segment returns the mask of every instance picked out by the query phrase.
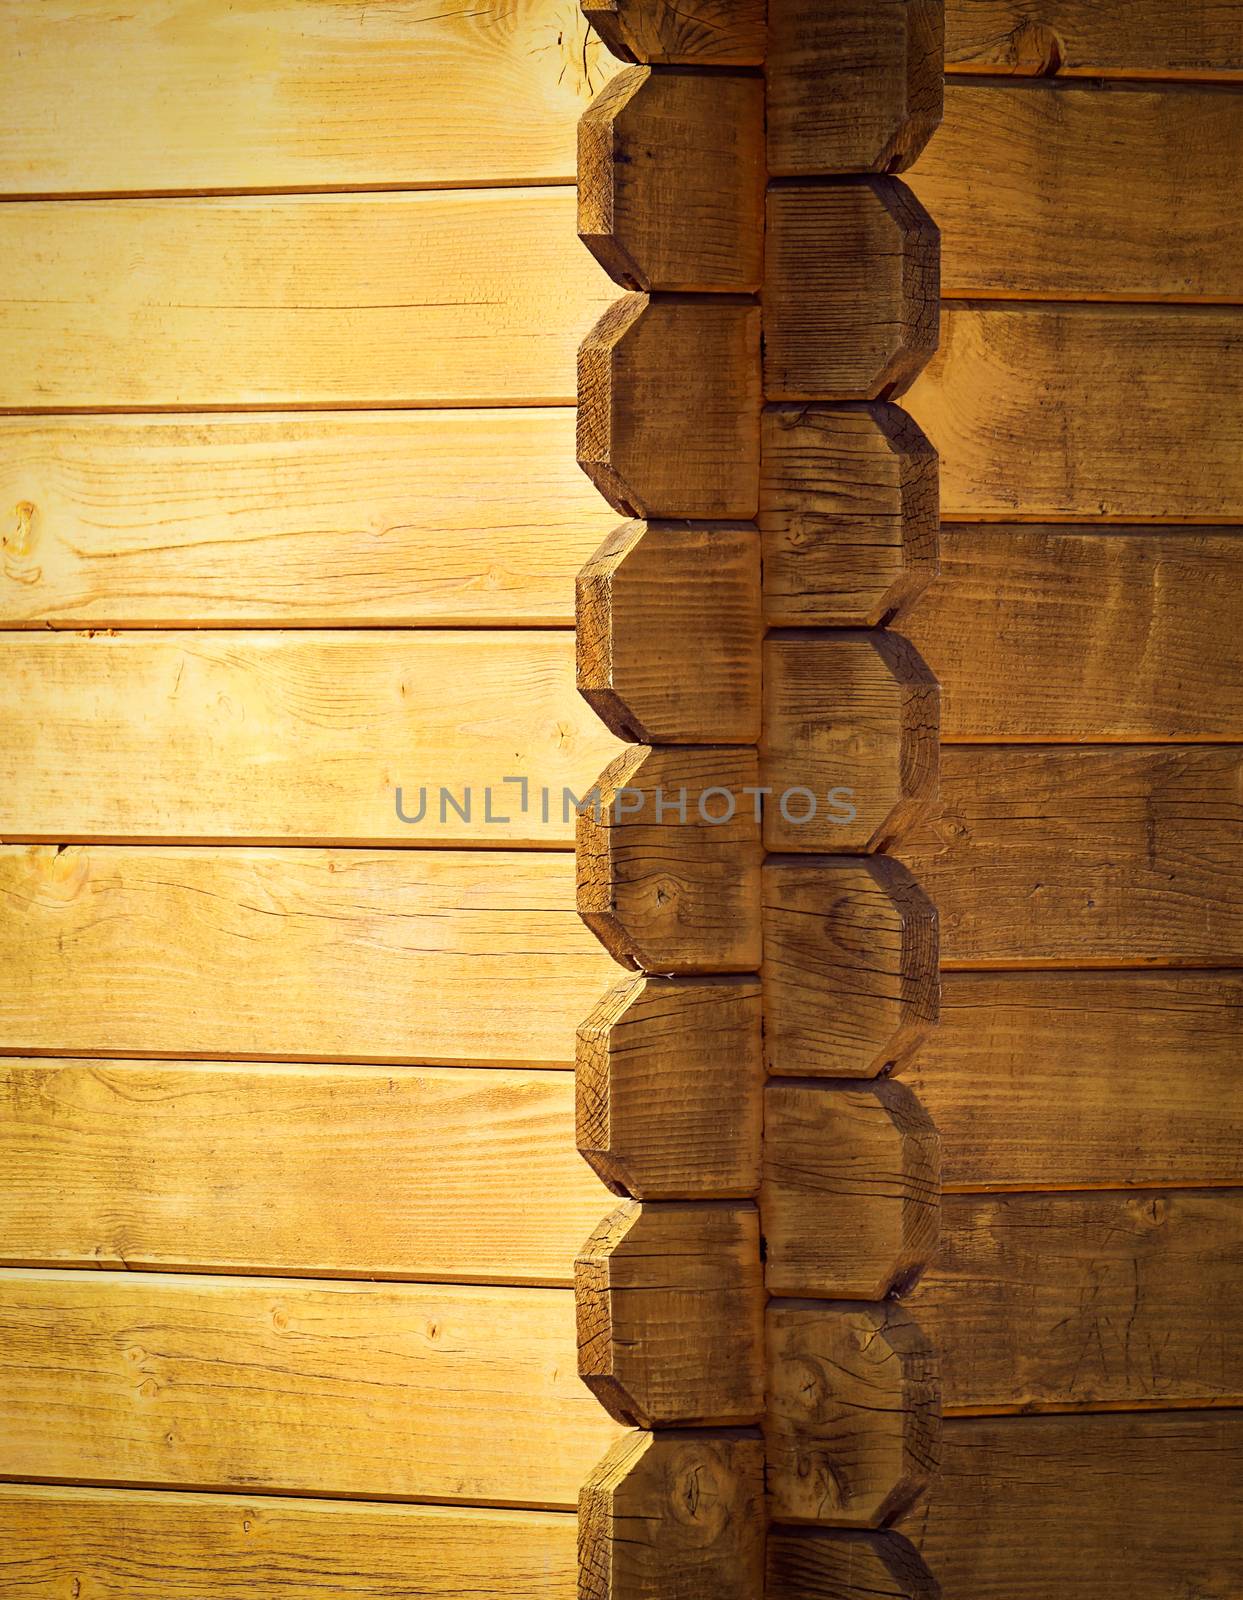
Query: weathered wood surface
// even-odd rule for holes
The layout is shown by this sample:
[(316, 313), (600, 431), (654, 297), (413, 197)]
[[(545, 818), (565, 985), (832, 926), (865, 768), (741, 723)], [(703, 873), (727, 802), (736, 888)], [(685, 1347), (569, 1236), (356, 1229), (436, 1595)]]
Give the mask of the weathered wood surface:
[(578, 125), (578, 235), (613, 279), (626, 288), (644, 290), (753, 292), (761, 286), (763, 262), (765, 159), (764, 154), (764, 80), (757, 75), (706, 74), (666, 68), (631, 67), (618, 74), (591, 104)]
[(927, 812), (937, 793), (939, 702), (937, 681), (907, 639), (889, 630), (797, 630), (770, 631), (763, 646), (764, 719), (760, 750), (761, 783), (773, 792), (764, 810), (764, 839), (769, 850), (845, 854), (874, 852), (905, 836)]
[(772, 626), (873, 626), (904, 610), (936, 576), (939, 507), (937, 457), (931, 445), (907, 415), (896, 406), (877, 401), (871, 404), (766, 406), (763, 412), (759, 523), (762, 538), (765, 616)]
[(940, 452), (942, 504), (946, 517), (991, 520), (1101, 519), (1125, 522), (1226, 522), (1243, 519), (1243, 312), (1232, 308), (1099, 305), (949, 303), (943, 311), (940, 350), (903, 401)]
[(577, 443), (578, 462), (612, 506), (623, 514), (651, 518), (753, 518), (757, 510), (760, 392), (760, 309), (754, 302), (716, 296), (652, 296), (634, 293), (617, 300), (591, 329), (579, 349)]
[(1094, 0), (948, 0), (946, 14), (948, 67), (951, 72), (1012, 73), (1023, 76), (1043, 76), (1051, 73), (1164, 78), (1240, 79), (1243, 75), (1243, 47), (1234, 0), (1189, 0), (1175, 8), (1163, 0), (1128, 0), (1123, 27), (1114, 8)]
[(762, 997), (758, 980), (629, 977), (609, 991), (578, 1031), (575, 1075), (578, 1151), (611, 1189), (645, 1200), (748, 1197), (759, 1192), (763, 1113)]
[(610, 1202), (607, 1191), (574, 1150), (574, 1083), (566, 1072), (158, 1062), (20, 1059), (0, 1061), (0, 1260), (6, 1265), (188, 1270), (569, 1286), (576, 1252)]
[(945, 1196), (940, 1250), (910, 1299), (910, 1308), (940, 1353), (944, 1403), (947, 1413), (1238, 1404), (1243, 1395), (1243, 1348), (1236, 1334), (1243, 1309), (1243, 1192), (1189, 1189), (1165, 1191)]
[(1211, 967), (1243, 963), (1243, 754), (1232, 746), (1165, 746), (1146, 747), (947, 747), (941, 751), (940, 807), (898, 850), (940, 913), (942, 962), (948, 966), (1120, 967), (1152, 965)]
[(758, 1210), (751, 1204), (673, 1202), (645, 1203), (627, 1200), (605, 1217), (580, 1251), (575, 1270), (579, 1375), (609, 1414), (633, 1427), (654, 1428), (682, 1425), (745, 1425), (758, 1422), (764, 1409), (764, 1291)]
[(8, 0), (0, 11), (4, 53), (3, 91), (10, 131), (0, 163), (0, 192), (16, 194), (479, 184), (573, 179), (575, 119), (616, 65), (589, 32), (577, 6), (561, 0), (535, 0), (516, 9), (493, 3), (457, 12), (424, 0), (374, 7), (361, 0), (259, 0), (242, 8), (204, 8), (184, 0), (120, 11), (101, 0), (50, 0), (35, 7)]
[(1202, 1600), (1233, 1600), (1243, 1586), (1243, 1556), (1237, 1534), (1243, 1511), (1243, 1417), (1237, 1413), (1187, 1412), (1162, 1415), (1095, 1415), (946, 1421), (939, 1476), (901, 1531), (916, 1544), (948, 1596), (960, 1600), (1049, 1600), (1136, 1600), (1136, 1596), (1169, 1597), (1194, 1594)]
[[(1167, 85), (1018, 85), (953, 83), (948, 87), (945, 123), (906, 180), (943, 230), (942, 275), (947, 294), (1063, 299), (1216, 300), (1243, 300), (1243, 272), (1223, 198), (1243, 162), (1243, 95), (1237, 90)], [(1114, 20), (1118, 37), (1130, 33), (1132, 6)]]
[(800, 183), (771, 188), (768, 195), (764, 295), (764, 387), (766, 400), (867, 400), (901, 395), (925, 366), (937, 345), (939, 290), (939, 230), (908, 189), (896, 179), (881, 177), (842, 182)]
[(574, 239), (575, 196), (568, 187), (366, 195), (32, 202), (0, 208), (0, 251), (9, 261), (0, 332), (9, 357), (0, 376), (0, 410), (265, 406), (553, 404), (572, 401), (577, 343), (616, 293), (602, 271)]
[(759, 539), (754, 524), (628, 523), (615, 529), (580, 570), (576, 583), (577, 687), (605, 723), (621, 737), (639, 742), (677, 744), (754, 744), (761, 727), (761, 575)]
[(902, 1073), (941, 1131), (946, 1189), (1134, 1188), (1154, 1185), (1239, 1184), (1243, 1176), (1243, 1074), (1238, 1065), (1238, 1043), (1243, 1027), (1243, 976), (1233, 972), (961, 973), (944, 977), (940, 1023)]
[(765, 1059), (769, 1073), (786, 1077), (870, 1078), (911, 1056), (936, 1020), (939, 1002), (937, 909), (904, 867), (886, 856), (865, 857), (772, 857), (763, 868)]
[(0, 1580), (15, 1594), (42, 1596), (72, 1595), (76, 1583), (84, 1600), (252, 1600), (260, 1583), (265, 1600), (322, 1600), (326, 1592), (346, 1600), (408, 1600), (412, 1590), (435, 1600), (458, 1600), (463, 1593), (486, 1594), (490, 1600), (576, 1600), (575, 1517), (567, 1512), (518, 1511), (252, 1496), (0, 1484)]
[(651, 63), (681, 63), (717, 67), (761, 64), (764, 59), (766, 37), (764, 0), (583, 0), (583, 10), (596, 31), (622, 59)]
[(568, 1290), (327, 1283), (115, 1273), (13, 1272), (0, 1278), (0, 1314), (5, 1330), (0, 1379), (6, 1474), (19, 1478), (408, 1498), (552, 1508), (573, 1508), (582, 1483), (619, 1431), (575, 1375), (573, 1295)]
[(907, 1086), (887, 1077), (867, 1084), (770, 1080), (764, 1091), (764, 1170), (760, 1204), (765, 1241), (765, 1283), (771, 1295), (881, 1301), (896, 1291), (906, 1294), (937, 1251), (940, 1199), (940, 1139), (931, 1119)]
[(574, 412), (566, 407), (253, 415), (182, 416), (0, 418), (0, 501), (10, 513), (0, 569), (0, 622), (12, 626), (340, 625), (361, 624), (553, 625), (574, 622), (574, 573), (617, 521), (574, 462)]
[(816, 0), (769, 0), (766, 70), (769, 171), (775, 175), (811, 176), (833, 173), (902, 171), (911, 164), (938, 126), (942, 113), (944, 56), (944, 0), (837, 0), (829, 7)]
[(577, 826), (577, 908), (585, 923), (619, 962), (640, 970), (663, 974), (753, 972), (761, 958), (759, 780), (756, 752), (734, 748), (632, 747), (610, 764), (592, 792), (598, 797), (580, 811)]
[(621, 747), (575, 692), (573, 639), (568, 631), (339, 631), (310, 632), (12, 633), (0, 636), (0, 834), (10, 840), (441, 845), (569, 844), (574, 834), (574, 808), (563, 803), (564, 792), (580, 795)]
[(771, 1516), (779, 1523), (809, 1523), (861, 1528), (885, 1526), (905, 1514), (936, 1474), (941, 1427), (937, 1355), (915, 1322), (895, 1302), (879, 1305), (773, 1300), (767, 1308), (768, 1402), (764, 1425)]
[(574, 1029), (619, 973), (574, 910), (574, 862), (570, 852), (436, 852), (93, 847), (0, 846), (0, 1040), (13, 1053), (225, 1056), (563, 1067), (573, 1061)]
[(585, 1485), (579, 1503), (579, 1600), (657, 1600), (664, 1595), (710, 1593), (714, 1600), (753, 1600), (762, 1592), (765, 1536), (763, 1446), (758, 1436), (736, 1430), (683, 1432), (667, 1430), (657, 1434), (632, 1433), (619, 1439)]
[(901, 627), (928, 662), (940, 682), (942, 739), (950, 741), (1147, 741), (1243, 738), (1243, 535), (1232, 529), (1073, 529), (1069, 526), (947, 525), (941, 529), (941, 575), (902, 620)]
[(892, 1531), (826, 1530), (772, 1528), (767, 1541), (767, 1595), (770, 1600), (942, 1600), (940, 1587), (905, 1537)]

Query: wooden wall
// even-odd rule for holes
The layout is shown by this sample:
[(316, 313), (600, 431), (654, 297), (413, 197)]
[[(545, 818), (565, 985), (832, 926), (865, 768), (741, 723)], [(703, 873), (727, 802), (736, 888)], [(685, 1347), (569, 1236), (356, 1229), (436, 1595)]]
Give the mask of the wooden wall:
[[(0, 1077), (0, 1593), (158, 1598), (422, 1594), (572, 1597), (577, 1489), (620, 1431), (576, 1377), (572, 1258), (610, 1198), (573, 1149), (573, 1034), (617, 970), (575, 913), (572, 825), (554, 814), (401, 824), (395, 790), (530, 777), (582, 791), (619, 747), (574, 692), (573, 575), (616, 520), (574, 464), (574, 350), (615, 291), (575, 238), (574, 121), (613, 68), (567, 0), (473, 6), (270, 0), (245, 7), (8, 1), (2, 8), (10, 139), (0, 157), (3, 541), (0, 784)], [(948, 1419), (941, 1479), (906, 1532), (959, 1600), (1233, 1598), (1242, 1583), (1227, 1487), (1243, 1453), (1237, 1340), (1243, 956), (1239, 804), (1243, 296), (1227, 198), (1243, 142), (1243, 26), (1235, 4), (1091, 6), (1084, 0), (950, 0), (946, 123), (909, 178), (944, 234), (942, 350), (905, 402), (941, 451), (943, 575), (903, 625), (941, 679), (943, 808), (904, 853), (942, 912), (943, 1026), (906, 1072), (944, 1137), (946, 1244), (910, 1305), (941, 1348)]]

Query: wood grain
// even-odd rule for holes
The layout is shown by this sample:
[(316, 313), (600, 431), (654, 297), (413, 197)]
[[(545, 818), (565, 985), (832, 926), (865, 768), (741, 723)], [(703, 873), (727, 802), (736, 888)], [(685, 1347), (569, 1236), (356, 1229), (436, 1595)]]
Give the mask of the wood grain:
[(648, 518), (749, 519), (756, 515), (759, 460), (760, 364), (760, 310), (753, 302), (712, 296), (652, 296), (635, 293), (618, 300), (591, 329), (578, 351), (578, 462), (611, 506), (626, 515)]
[(764, 1425), (771, 1515), (777, 1523), (825, 1524), (859, 1528), (886, 1526), (908, 1511), (937, 1473), (941, 1425), (937, 1358), (920, 1329), (899, 1305), (773, 1300), (767, 1308), (768, 1404)]
[(941, 531), (941, 575), (902, 620), (902, 629), (924, 656), (941, 683), (941, 737), (949, 742), (1227, 740), (1243, 737), (1243, 537), (1235, 530), (1039, 527), (952, 524)]
[(938, 126), (942, 111), (944, 64), (944, 0), (838, 0), (827, 7), (818, 0), (769, 0), (767, 70), (768, 167), (773, 175), (796, 176), (859, 172), (898, 172), (911, 165)]
[(1239, 1467), (1243, 1459), (1243, 1418), (1236, 1413), (1190, 1412), (1174, 1414), (951, 1420), (945, 1424), (940, 1472), (926, 1500), (902, 1526), (948, 1595), (961, 1600), (1046, 1600), (1051, 1593), (1068, 1600), (1135, 1600), (1136, 1595), (1171, 1597), (1192, 1593), (1203, 1600), (1233, 1600), (1243, 1582), (1243, 1561), (1236, 1532), (1243, 1512)]
[(949, 1189), (1135, 1188), (1199, 1184), (1239, 1185), (1243, 1171), (1243, 1075), (1238, 1062), (1238, 1041), (1243, 1023), (1243, 976), (1230, 972), (1114, 972), (960, 973), (944, 978), (940, 1024), (902, 1073), (941, 1130), (945, 1187)]
[(569, 1286), (575, 1252), (609, 1202), (606, 1190), (573, 1149), (574, 1086), (568, 1073), (279, 1065), (240, 1067), (217, 1063), (16, 1059), (0, 1062), (0, 1259), (7, 1266), (161, 1269)]
[(710, 1432), (665, 1430), (660, 1433), (632, 1433), (619, 1439), (583, 1487), (579, 1510), (579, 1600), (660, 1600), (666, 1596), (709, 1592), (715, 1600), (753, 1600), (762, 1592), (765, 1524), (762, 1444), (758, 1436), (735, 1430)]
[(759, 524), (762, 537), (765, 615), (771, 626), (873, 626), (904, 611), (938, 573), (939, 485), (936, 452), (908, 416), (895, 405), (876, 403), (832, 406), (766, 406), (763, 412)]
[(573, 641), (568, 631), (337, 631), (325, 632), (14, 633), (0, 636), (0, 716), (7, 731), (0, 760), (0, 832), (9, 841), (74, 841), (491, 845), (570, 843), (574, 810), (562, 803), (566, 788), (579, 795), (621, 747), (574, 692)]
[(763, 645), (764, 722), (760, 750), (761, 781), (774, 794), (764, 810), (764, 840), (769, 850), (842, 854), (864, 853), (886, 848), (911, 831), (937, 798), (939, 697), (936, 679), (907, 639), (888, 630), (770, 630)]
[(135, 199), (69, 203), (36, 201), (0, 209), (0, 252), (11, 262), (0, 310), (0, 335), (10, 356), (0, 377), (0, 410), (143, 409), (229, 407), (554, 404), (574, 399), (574, 355), (578, 342), (612, 297), (612, 288), (590, 255), (574, 244), (575, 195), (570, 188), (267, 198)]
[(569, 1066), (575, 1028), (618, 972), (574, 912), (574, 858), (568, 853), (433, 852), (92, 847), (0, 847), (0, 953), (7, 980), (0, 993), (0, 1041), (10, 1053), (368, 1060), (516, 1066)]
[(18, 1595), (72, 1595), (74, 1583), (89, 1600), (253, 1600), (257, 1582), (268, 1600), (322, 1600), (326, 1594), (350, 1600), (407, 1600), (413, 1587), (432, 1600), (455, 1600), (472, 1590), (493, 1600), (576, 1600), (575, 1518), (566, 1513), (288, 1499), (262, 1494), (248, 1496), (0, 1484), (0, 1578)]
[(947, 0), (947, 61), (951, 72), (1013, 73), (1024, 76), (1042, 76), (1052, 73), (1163, 78), (1178, 77), (1233, 80), (1243, 77), (1243, 47), (1234, 0), (1193, 0), (1175, 10), (1161, 0), (1129, 0), (1125, 27), (1119, 27), (1116, 13), (1092, 0)]
[(611, 1189), (643, 1200), (751, 1197), (759, 1191), (763, 1114), (762, 997), (757, 979), (687, 979), (631, 976), (610, 990), (578, 1030), (575, 1074), (578, 1151)]
[(580, 1252), (575, 1269), (579, 1374), (602, 1406), (618, 1421), (642, 1428), (758, 1423), (764, 1408), (764, 1291), (758, 1210), (751, 1204), (672, 1202), (642, 1203), (627, 1199), (599, 1224)]
[(939, 1228), (941, 1155), (939, 1133), (918, 1100), (903, 1083), (887, 1078), (865, 1083), (770, 1081), (764, 1089), (763, 1184), (760, 1203), (765, 1242), (765, 1283), (771, 1295), (875, 1302), (909, 1291), (936, 1252)]
[(764, 203), (764, 83), (761, 77), (635, 66), (621, 71), (594, 100), (578, 124), (578, 235), (613, 279), (625, 288), (641, 290), (755, 292), (761, 287), (763, 261)]
[(1096, 305), (950, 303), (943, 312), (940, 350), (904, 402), (940, 452), (942, 500), (947, 517), (972, 520), (1108, 520), (1126, 522), (1229, 522), (1243, 517), (1243, 313), (1228, 308)]
[(887, 856), (863, 857), (770, 857), (763, 869), (765, 1060), (769, 1073), (784, 1077), (870, 1078), (911, 1056), (936, 1020), (939, 1002), (937, 909), (904, 867)]
[(581, 694), (617, 736), (646, 744), (754, 744), (759, 737), (762, 715), (761, 682), (762, 629), (760, 544), (754, 524), (629, 523), (614, 530), (579, 572), (576, 582), (577, 685)]
[(942, 278), (947, 294), (1081, 300), (1216, 300), (1236, 303), (1243, 298), (1243, 271), (1220, 200), (1243, 161), (1243, 95), (1233, 89), (1164, 84), (1155, 86), (1058, 83), (1015, 85), (966, 81), (948, 85), (944, 124), (906, 180), (943, 230)]
[(772, 1528), (767, 1543), (767, 1594), (771, 1600), (940, 1600), (941, 1589), (906, 1539), (893, 1531), (827, 1530)]
[(535, 0), (516, 9), (491, 4), (453, 11), (430, 0), (404, 0), (377, 8), (357, 0), (264, 0), (222, 11), (181, 0), (122, 12), (102, 0), (53, 0), (35, 7), (8, 0), (0, 11), (4, 45), (3, 92), (12, 130), (0, 163), (0, 192), (29, 194), (515, 183), (573, 179), (575, 118), (615, 65), (567, 0)]
[(765, 58), (765, 0), (583, 0), (583, 12), (611, 49), (624, 60), (652, 63), (683, 63), (710, 66), (760, 65)]
[(1155, 746), (1151, 747), (947, 747), (942, 751), (940, 808), (898, 850), (940, 912), (942, 961), (952, 967), (995, 966), (1228, 966), (1243, 961), (1243, 840), (1240, 780), (1243, 758), (1233, 746)]
[(558, 1508), (573, 1507), (582, 1481), (619, 1432), (575, 1376), (573, 1294), (563, 1289), (458, 1288), (155, 1276), (132, 1273), (4, 1273), (0, 1293), (5, 1342), (0, 1361), (0, 1408), (6, 1440), (5, 1471), (14, 1477), (162, 1486), (407, 1498)]
[(896, 179), (872, 177), (837, 183), (794, 183), (770, 188), (768, 196), (764, 296), (764, 387), (767, 400), (864, 400), (895, 397), (909, 387), (936, 349), (939, 294), (939, 239), (937, 227), (908, 189)]
[(757, 758), (753, 751), (734, 748), (632, 747), (610, 764), (592, 792), (594, 797), (579, 813), (577, 828), (577, 905), (579, 914), (617, 961), (639, 970), (663, 974), (753, 972), (761, 957), (760, 896), (761, 860)]
[(182, 416), (0, 418), (0, 503), (9, 509), (0, 564), (0, 623), (14, 626), (463, 625), (572, 624), (574, 573), (617, 520), (574, 464), (574, 411), (562, 408), (248, 415)]
[(1243, 1307), (1243, 1193), (1193, 1189), (1136, 1193), (952, 1195), (945, 1198), (941, 1249), (910, 1300), (911, 1309), (941, 1353), (944, 1404), (948, 1413), (1237, 1404), (1243, 1395), (1243, 1352), (1235, 1335)]

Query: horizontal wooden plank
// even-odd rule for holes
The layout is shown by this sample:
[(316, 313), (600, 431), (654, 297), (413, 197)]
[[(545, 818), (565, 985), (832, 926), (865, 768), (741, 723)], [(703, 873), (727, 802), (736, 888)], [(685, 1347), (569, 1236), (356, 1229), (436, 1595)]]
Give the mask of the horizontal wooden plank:
[(1062, 966), (1229, 966), (1243, 962), (1243, 752), (1229, 746), (947, 747), (942, 753), (939, 809), (897, 851), (940, 912), (942, 963), (951, 967)]
[(939, 1350), (943, 1405), (947, 1413), (1111, 1407), (1237, 1404), (1243, 1397), (1243, 1344), (1235, 1335), (1243, 1307), (1243, 1192), (1174, 1189), (1163, 1191), (945, 1196), (939, 1253), (909, 1300), (911, 1312)]
[(1243, 738), (1243, 536), (1231, 530), (1084, 529), (1060, 526), (957, 524), (941, 528), (941, 574), (899, 624), (932, 668), (941, 686), (941, 739), (948, 741), (1147, 741)]
[(946, 64), (951, 72), (1011, 73), (1041, 76), (1053, 72), (1069, 74), (1237, 79), (1243, 76), (1243, 40), (1237, 0), (1181, 0), (1175, 7), (1166, 0), (1128, 0), (1123, 11), (1099, 0), (948, 0), (946, 7)]
[(615, 1201), (575, 1150), (573, 1078), (565, 1072), (178, 1063), (0, 1059), (0, 1261), (7, 1265), (186, 1270), (569, 1286), (576, 1251)]
[(573, 1064), (576, 1028), (619, 972), (575, 911), (574, 859), (571, 852), (448, 852), (5, 846), (0, 847), (0, 960), (7, 977), (0, 994), (0, 1047), (8, 1053), (188, 1056), (568, 1067)]
[(13, 510), (0, 565), (0, 622), (5, 626), (109, 626), (383, 624), (573, 624), (575, 573), (619, 519), (576, 466), (572, 407), (277, 415), (183, 416), (0, 418), (0, 503)]
[(1239, 1183), (1243, 1181), (1243, 1074), (1238, 1043), (1243, 1033), (1243, 975), (1231, 972), (959, 973), (944, 978), (940, 1022), (902, 1073), (942, 1135), (943, 1183), (947, 1190), (1132, 1187)]
[(3, 1419), (0, 1471), (5, 1477), (398, 1498), (572, 1509), (584, 1478), (623, 1430), (609, 1419), (576, 1375), (573, 1291), (563, 1289), (405, 1286), (52, 1271), (0, 1275), (0, 1415)]
[(9, 355), (0, 377), (0, 410), (222, 406), (555, 404), (574, 401), (577, 344), (617, 292), (576, 237), (576, 196), (566, 187), (369, 195), (29, 202), (0, 208), (0, 251), (11, 259), (0, 308), (0, 336)]
[(1243, 311), (1228, 308), (1101, 305), (986, 304), (953, 301), (943, 309), (940, 350), (902, 401), (940, 451), (943, 514), (948, 518), (1035, 521), (1100, 518), (1113, 521), (1226, 523), (1243, 519)]
[(1243, 1555), (1236, 1532), (1243, 1512), (1243, 1415), (1218, 1412), (949, 1420), (944, 1428), (941, 1469), (926, 1499), (900, 1529), (916, 1543), (947, 1596), (960, 1600), (1048, 1600), (1129, 1600), (1197, 1595), (1197, 1600), (1233, 1600), (1243, 1586)]
[(7, 731), (0, 758), (0, 836), (14, 840), (66, 842), (87, 840), (379, 844), (571, 844), (577, 812), (565, 795), (583, 796), (622, 746), (576, 691), (573, 632), (431, 630), (426, 632), (162, 633), (90, 634), (31, 632), (0, 635), (0, 720)]
[(968, 83), (948, 86), (944, 122), (907, 180), (942, 229), (942, 279), (947, 294), (1063, 299), (1196, 300), (1243, 300), (1243, 263), (1233, 247), (1229, 207), (1222, 203), (1243, 161), (1243, 91), (1223, 87)]
[(253, 1600), (258, 1586), (266, 1600), (408, 1600), (412, 1593), (437, 1600), (576, 1600), (576, 1519), (572, 1514), (227, 1495), (0, 1484), (0, 1580), (16, 1595), (45, 1596), (72, 1595), (76, 1583), (84, 1600)]
[(573, 179), (575, 120), (615, 65), (573, 6), (554, 0), (531, 0), (516, 10), (492, 5), (460, 11), (426, 0), (371, 6), (363, 0), (261, 0), (240, 7), (204, 7), (185, 0), (121, 11), (102, 0), (50, 0), (35, 7), (9, 0), (0, 9), (3, 97), (10, 110), (10, 131), (0, 163), (0, 192), (11, 194), (468, 184)]

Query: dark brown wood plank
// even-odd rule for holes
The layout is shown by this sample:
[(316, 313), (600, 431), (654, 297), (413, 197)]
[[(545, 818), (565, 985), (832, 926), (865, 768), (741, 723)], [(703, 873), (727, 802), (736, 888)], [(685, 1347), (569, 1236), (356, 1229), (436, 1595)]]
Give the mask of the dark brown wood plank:
[(897, 850), (940, 913), (942, 962), (949, 967), (1228, 966), (1243, 962), (1243, 753), (1237, 747), (1172, 745), (1151, 747), (947, 747), (942, 753), (940, 809)]
[(1243, 1312), (1243, 1192), (1204, 1190), (945, 1196), (939, 1254), (909, 1298), (910, 1309), (939, 1351), (946, 1413), (1238, 1404), (1243, 1398), (1243, 1342), (1236, 1334)]
[(940, 1025), (931, 1031), (901, 1078), (916, 1093), (941, 1134), (945, 1190), (1135, 1187), (1243, 1183), (1243, 1069), (1238, 1042), (1243, 1035), (1243, 973), (1221, 972), (950, 972), (943, 981)]

